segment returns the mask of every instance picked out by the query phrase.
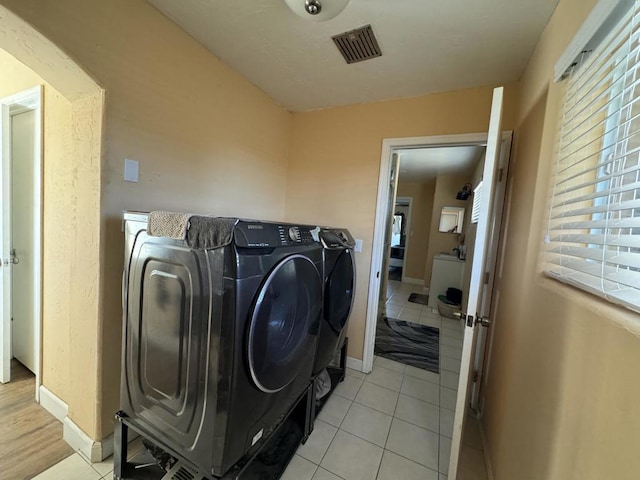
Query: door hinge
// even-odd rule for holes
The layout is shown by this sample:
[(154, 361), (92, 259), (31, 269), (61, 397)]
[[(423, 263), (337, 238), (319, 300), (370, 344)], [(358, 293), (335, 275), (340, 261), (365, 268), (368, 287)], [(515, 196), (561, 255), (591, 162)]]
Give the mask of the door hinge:
[(484, 279), (484, 284), (488, 284), (489, 282), (490, 276), (490, 272), (485, 272)]
[(501, 182), (503, 178), (504, 170), (504, 168), (500, 168), (498, 171), (498, 182)]
[(472, 376), (472, 382), (477, 383), (479, 379), (479, 374), (478, 370), (474, 370)]

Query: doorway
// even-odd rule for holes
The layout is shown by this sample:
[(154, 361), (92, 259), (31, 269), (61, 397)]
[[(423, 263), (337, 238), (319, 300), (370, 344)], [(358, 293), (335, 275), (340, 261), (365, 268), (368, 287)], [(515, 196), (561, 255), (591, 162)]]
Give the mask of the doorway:
[[(468, 282), (463, 253), (466, 249), (464, 234), (474, 239), (475, 226), (471, 221), (471, 194), (460, 198), (458, 194), (465, 185), (477, 184), (481, 181), (485, 145), (451, 145), (443, 146), (416, 146), (396, 149), (398, 180), (396, 185), (392, 185), (394, 204), (392, 216), (387, 219), (386, 238), (390, 238), (389, 247), (385, 248), (384, 255), (389, 255), (388, 281), (381, 291), (384, 301), (378, 309), (374, 352), (378, 362), (388, 359), (413, 367), (437, 373), (440, 367), (438, 341), (444, 327), (450, 327), (454, 336), (447, 361), (452, 365), (460, 361), (461, 339), (456, 329), (460, 325), (449, 319), (443, 320), (438, 309), (438, 296), (443, 297), (449, 287), (453, 303), (459, 312), (462, 299), (461, 292), (467, 290), (463, 284)], [(452, 216), (448, 212), (455, 212), (453, 224), (442, 222)], [(432, 265), (445, 267), (432, 272)], [(396, 270), (402, 268), (402, 275), (394, 275)], [(454, 288), (460, 295), (453, 293)]]
[[(430, 147), (472, 146), (487, 147), (486, 159), (479, 178), (458, 180), (458, 190), (454, 197), (473, 197), (473, 190), (478, 186), (478, 197), (483, 198), (484, 211), (478, 224), (478, 239), (484, 239), (487, 231), (487, 210), (498, 217), (498, 221), (489, 225), (489, 238), (499, 235), (502, 202), (498, 197), (504, 194), (504, 183), (501, 179), (507, 168), (511, 142), (511, 131), (500, 134), (499, 122), (494, 121), (492, 108), (492, 119), (490, 127), (492, 141), (488, 143), (489, 134), (476, 134), (436, 137), (427, 137), (384, 140), (374, 235), (372, 275), (370, 285), (369, 308), (379, 292), (380, 282), (376, 280), (379, 272), (378, 261), (386, 254), (383, 241), (390, 219), (385, 215), (389, 204), (384, 200), (395, 195), (390, 191), (394, 186), (388, 182), (395, 163), (389, 160), (403, 150)], [(469, 331), (473, 331), (468, 322), (473, 322), (473, 316), (466, 317), (464, 323), (460, 320), (445, 318), (439, 307), (435, 309), (428, 303), (422, 309), (432, 315), (439, 331), (440, 341), (435, 342), (440, 351), (437, 356), (443, 368), (436, 373), (410, 366), (404, 366), (405, 379), (410, 378), (406, 388), (414, 388), (419, 383), (419, 394), (423, 396), (427, 392), (434, 395), (425, 400), (439, 406), (440, 429), (439, 455), (444, 459), (451, 452), (451, 464), (454, 470), (449, 472), (441, 469), (441, 473), (449, 473), (455, 478), (455, 467), (459, 455), (461, 430), (466, 431), (466, 426), (474, 426), (475, 415), (469, 415), (469, 422), (465, 421), (466, 391), (458, 386), (467, 385), (468, 371), (462, 372), (461, 364), (469, 363)], [(477, 262), (470, 247), (466, 252), (458, 247), (465, 244), (469, 246), (476, 244), (475, 234), (471, 232), (471, 238), (462, 239), (455, 248), (455, 257), (447, 249), (437, 248), (433, 258), (444, 252), (443, 261), (460, 261), (459, 252), (466, 253), (470, 271), (473, 263), (473, 275), (461, 281), (462, 285), (469, 284), (469, 278), (476, 289), (480, 271), (475, 264), (483, 264), (487, 250), (483, 246), (477, 253)], [(369, 371), (373, 367), (376, 332), (379, 318), (377, 309), (368, 308), (366, 333), (363, 360), (363, 371)], [(444, 204), (432, 209), (435, 213), (431, 223), (432, 228), (443, 227), (440, 218), (445, 209)], [(470, 221), (469, 215), (475, 210), (470, 201), (460, 217), (468, 225)], [(429, 273), (425, 274), (430, 289), (429, 296), (438, 298), (442, 292), (435, 292)], [(456, 221), (443, 231), (459, 235), (468, 231), (457, 232)], [(464, 305), (473, 303), (470, 294), (473, 289), (469, 288), (469, 297), (457, 302)], [(375, 356), (376, 370), (388, 361)], [(488, 186), (480, 194), (480, 182), (483, 178)], [(401, 298), (405, 308), (409, 306), (407, 298)], [(453, 215), (454, 209), (447, 208), (447, 216)], [(447, 357), (440, 355), (444, 349), (448, 351)], [(489, 197), (496, 197), (492, 201), (485, 203)], [(476, 354), (484, 348), (479, 345)], [(494, 104), (497, 95), (494, 91)]]
[[(406, 235), (408, 246), (405, 250), (404, 268), (402, 282), (389, 281), (386, 275), (378, 285), (373, 282), (369, 301), (363, 363), (366, 371), (370, 369), (373, 363), (377, 327), (384, 316), (405, 321), (440, 328), (441, 316), (438, 307), (438, 298), (446, 295), (449, 286), (457, 289), (458, 298), (453, 298), (457, 311), (466, 298), (459, 298), (469, 280), (469, 269), (465, 272), (463, 257), (472, 257), (475, 237), (472, 218), (473, 208), (473, 194), (460, 198), (459, 193), (479, 184), (482, 178), (482, 170), (487, 134), (469, 134), (448, 136), (387, 139), (383, 144), (373, 257), (383, 264), (391, 257), (391, 241), (380, 242), (380, 238), (391, 238), (394, 220), (390, 212), (395, 213), (396, 202), (403, 198), (412, 198), (411, 226)], [(445, 211), (450, 214), (453, 209), (459, 211), (460, 225), (454, 229), (442, 227), (440, 220)], [(444, 262), (448, 275), (441, 281), (434, 281), (432, 287), (433, 266)], [(371, 308), (372, 291), (385, 301), (380, 301), (377, 308)], [(511, 135), (506, 133), (503, 142), (510, 142)], [(451, 321), (446, 325), (456, 329), (455, 322)], [(378, 273), (374, 267), (372, 278)], [(398, 181), (388, 181), (389, 177)]]
[[(487, 133), (384, 139), (382, 150), (372, 257), (373, 261), (368, 299), (365, 340), (363, 356), (363, 371), (370, 371), (373, 366), (376, 325), (382, 305), (379, 299), (388, 298), (381, 290), (386, 286), (388, 276), (379, 274), (388, 263), (390, 243), (389, 239), (392, 226), (391, 216), (395, 206), (397, 187), (402, 169), (399, 154), (413, 150), (421, 150), (454, 147), (466, 147), (485, 148), (487, 140)], [(501, 161), (508, 161), (511, 146), (512, 132), (503, 132), (501, 136)], [(425, 258), (425, 277), (421, 279), (426, 293), (439, 295), (441, 293), (427, 290), (431, 275), (431, 268)], [(407, 240), (415, 245), (415, 227), (416, 223), (414, 218), (413, 226)], [(465, 216), (469, 221), (473, 210), (473, 202), (467, 202), (468, 207), (465, 211)], [(416, 217), (416, 203), (414, 197), (412, 207), (413, 217)], [(439, 243), (434, 247), (439, 252), (444, 250), (443, 244)], [(466, 255), (471, 258), (473, 251), (468, 246)], [(473, 238), (464, 239), (467, 245), (471, 245)], [(450, 253), (457, 256), (454, 244)], [(408, 283), (417, 283), (410, 276)], [(468, 170), (461, 175), (472, 175)], [(435, 223), (433, 219), (429, 219), (432, 226)], [(465, 185), (459, 185), (459, 191)], [(496, 235), (500, 232), (491, 230)]]
[(41, 362), (41, 269), (42, 261), (41, 221), (42, 189), (41, 173), (42, 169), (42, 120), (41, 105), (42, 89), (38, 86), (0, 100), (4, 120), (0, 124), (2, 132), (2, 184), (3, 188), (2, 209), (2, 342), (0, 348), (3, 360), (1, 381), (5, 383), (11, 380), (10, 369), (11, 359), (15, 359), (35, 375), (35, 398), (39, 398)]

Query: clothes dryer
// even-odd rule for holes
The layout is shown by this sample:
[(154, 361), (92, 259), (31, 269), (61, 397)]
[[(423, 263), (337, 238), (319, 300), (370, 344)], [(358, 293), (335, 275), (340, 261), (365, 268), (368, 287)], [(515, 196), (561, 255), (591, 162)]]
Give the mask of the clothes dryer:
[(147, 230), (147, 215), (125, 214), (126, 251), (124, 281), (124, 308), (121, 407), (129, 425), (162, 448), (208, 476), (221, 476), (243, 457), (257, 451), (268, 436), (283, 420), (308, 387), (312, 371), (322, 304), (322, 249), (312, 236), (310, 226), (239, 220), (233, 225), (230, 243), (217, 249), (192, 249), (184, 240), (150, 236)]
[(343, 345), (348, 325), (348, 320), (352, 309), (355, 292), (355, 263), (353, 253), (355, 242), (349, 231), (343, 228), (322, 228), (318, 234), (323, 248), (323, 293), (323, 311), (316, 356), (313, 371), (314, 375), (319, 373), (331, 363), (337, 351)]

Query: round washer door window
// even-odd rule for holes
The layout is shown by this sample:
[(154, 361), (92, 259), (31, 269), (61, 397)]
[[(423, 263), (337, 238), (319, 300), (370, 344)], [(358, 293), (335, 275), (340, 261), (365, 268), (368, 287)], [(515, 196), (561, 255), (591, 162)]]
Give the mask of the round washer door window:
[(339, 334), (345, 326), (348, 319), (352, 307), (354, 295), (355, 275), (354, 264), (351, 251), (345, 249), (337, 259), (333, 269), (329, 274), (327, 278), (326, 290), (324, 307), (325, 309), (325, 318), (336, 334)]
[(260, 290), (251, 314), (248, 343), (248, 352), (250, 373), (255, 384), (262, 391), (272, 393), (281, 390), (297, 377), (303, 367), (309, 364), (315, 352), (315, 345), (322, 302), (322, 282), (317, 269), (310, 259), (301, 255), (293, 255), (284, 259), (269, 273)]

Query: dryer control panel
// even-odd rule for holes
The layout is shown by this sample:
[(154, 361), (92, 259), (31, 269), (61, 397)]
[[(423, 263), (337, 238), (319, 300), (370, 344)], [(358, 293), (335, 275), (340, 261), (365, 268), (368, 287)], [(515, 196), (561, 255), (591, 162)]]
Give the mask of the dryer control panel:
[(313, 233), (315, 227), (309, 226), (288, 224), (240, 220), (236, 226), (234, 232), (235, 244), (240, 247), (251, 248), (268, 248), (288, 246), (308, 245), (316, 242)]
[(355, 245), (355, 241), (348, 230), (343, 228), (323, 228), (320, 233), (320, 238), (324, 247), (328, 249), (342, 249), (349, 248), (353, 249)]

